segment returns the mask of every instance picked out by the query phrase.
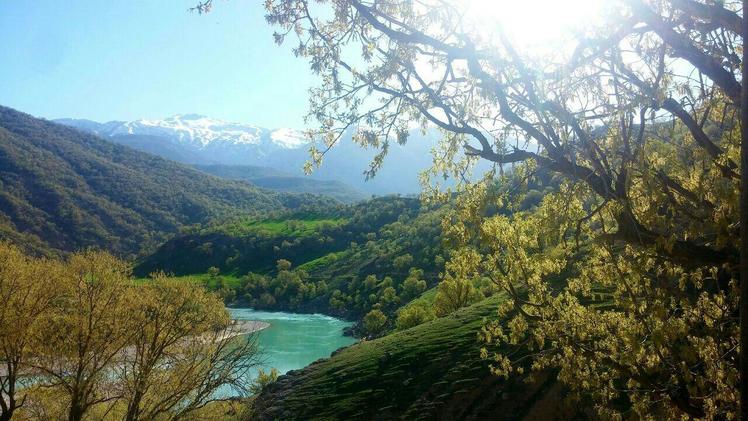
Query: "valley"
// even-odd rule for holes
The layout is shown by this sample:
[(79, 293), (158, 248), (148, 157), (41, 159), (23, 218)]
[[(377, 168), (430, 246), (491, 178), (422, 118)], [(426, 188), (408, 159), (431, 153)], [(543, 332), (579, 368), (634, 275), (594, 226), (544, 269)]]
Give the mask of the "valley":
[[(140, 247), (120, 248), (117, 242), (103, 242), (120, 231), (102, 235), (98, 244), (84, 236), (71, 245), (53, 241), (54, 237), (25, 229), (19, 214), (6, 213), (5, 238), (28, 248), (29, 243), (18, 239), (37, 235), (40, 247), (30, 253), (66, 255), (89, 243), (130, 258), (137, 285), (149, 285), (164, 274), (181, 283), (213, 292), (228, 306), (232, 319), (266, 322), (270, 325), (255, 335), (262, 362), (246, 375), (245, 382), (257, 381), (258, 368), (269, 374), (274, 367), (281, 378), (360, 340), (370, 340), (434, 319), (433, 309), (422, 314), (422, 309), (434, 307), (439, 273), (448, 257), (443, 248), (442, 221), (450, 206), (428, 206), (411, 197), (388, 196), (350, 202), (305, 193), (273, 192), (255, 186), (229, 166), (197, 166), (197, 170), (121, 146), (91, 135), (33, 118), (9, 109), (3, 109), (2, 126), (8, 140), (3, 151), (5, 182), (16, 167), (14, 151), (27, 144), (50, 151), (45, 154), (29, 155), (24, 167), (42, 174), (50, 164), (58, 160), (80, 187), (95, 189), (97, 197), (110, 188), (88, 170), (94, 161), (100, 168), (118, 175), (119, 186), (139, 186), (116, 199), (137, 195), (161, 193), (144, 200), (151, 206), (170, 203), (163, 199), (192, 200), (190, 195), (205, 187), (204, 210), (185, 214), (184, 220), (176, 220), (149, 244), (129, 234), (123, 236)], [(69, 203), (89, 212), (90, 206), (80, 200), (80, 188), (69, 190), (56, 185), (58, 178), (48, 177), (47, 192), (70, 192)], [(476, 280), (471, 303), (491, 294), (488, 284)], [(68, 238), (79, 238), (76, 224), (59, 223), (59, 231)], [(111, 205), (137, 216), (141, 210), (128, 201)], [(40, 208), (37, 195), (22, 195), (22, 189), (14, 196)], [(221, 202), (222, 189), (233, 189), (230, 204)], [(168, 183), (151, 183), (167, 171), (173, 176)], [(400, 321), (400, 308), (417, 310)], [(217, 394), (231, 396), (237, 392), (223, 386)], [(176, 173), (189, 177), (191, 183), (180, 185)], [(117, 226), (103, 223), (106, 230)], [(190, 209), (177, 201), (175, 206)]]
[(0, 421), (15, 421), (536, 420), (748, 420), (748, 66), (746, 0), (531, 0), (311, 0), (130, 2), (36, 0), (0, 2), (0, 160)]
[[(60, 207), (45, 208), (38, 193), (28, 194), (36, 185), (22, 184), (16, 189), (4, 189), (5, 196), (29, 209), (39, 208), (39, 216), (56, 222), (59, 236), (76, 242), (57, 241), (49, 232), (34, 231), (11, 206), (3, 208), (3, 239), (15, 242), (32, 253), (65, 256), (89, 245), (99, 246), (130, 260), (137, 285), (148, 286), (165, 274), (180, 283), (213, 292), (228, 306), (232, 319), (266, 322), (270, 325), (255, 335), (262, 362), (246, 374), (245, 382), (257, 381), (258, 368), (269, 374), (274, 367), (282, 377), (363, 338), (372, 339), (434, 317), (398, 321), (398, 310), (413, 301), (412, 307), (432, 306), (439, 274), (447, 257), (442, 248), (441, 222), (449, 207), (425, 205), (413, 197), (386, 196), (353, 202), (307, 193), (273, 192), (251, 184), (253, 179), (240, 176), (231, 166), (199, 166), (195, 169), (106, 141), (98, 137), (3, 108), (0, 126), (4, 134), (1, 174), (6, 186), (12, 186), (12, 174), (22, 169), (40, 174), (44, 193), (64, 197), (73, 209), (79, 208), (88, 227), (96, 211), (103, 230), (99, 237), (84, 236), (80, 226), (62, 216), (50, 218)], [(169, 225), (156, 225), (161, 231), (152, 232), (152, 243), (119, 228), (115, 211), (154, 222), (151, 209), (158, 206), (175, 206), (169, 209), (185, 209), (184, 216), (169, 210), (174, 218)], [(89, 197), (110, 198), (95, 209), (84, 200), (87, 190)], [(44, 152), (23, 155), (17, 153), (30, 146)], [(232, 396), (235, 392), (227, 386), (219, 389), (218, 394)], [(38, 248), (29, 248), (32, 243), (22, 238), (38, 238)], [(77, 184), (68, 187), (63, 174)], [(345, 187), (336, 190), (337, 195), (347, 194)], [(107, 196), (105, 192), (116, 190), (122, 194)], [(486, 285), (475, 285), (489, 295)], [(65, 168), (52, 176), (53, 167)], [(102, 179), (100, 171), (113, 175)], [(253, 353), (247, 363), (256, 364)]]

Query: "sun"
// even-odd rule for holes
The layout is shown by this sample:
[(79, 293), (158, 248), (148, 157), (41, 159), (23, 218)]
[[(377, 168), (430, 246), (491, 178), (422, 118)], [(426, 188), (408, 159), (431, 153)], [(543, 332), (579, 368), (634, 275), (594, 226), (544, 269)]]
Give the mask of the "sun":
[(490, 36), (490, 32), (495, 31), (500, 28), (513, 42), (525, 48), (541, 48), (550, 44), (555, 44), (563, 39), (579, 33), (593, 25), (602, 15), (604, 6), (612, 2), (608, 0), (457, 0), (465, 5), (466, 17), (474, 21)]

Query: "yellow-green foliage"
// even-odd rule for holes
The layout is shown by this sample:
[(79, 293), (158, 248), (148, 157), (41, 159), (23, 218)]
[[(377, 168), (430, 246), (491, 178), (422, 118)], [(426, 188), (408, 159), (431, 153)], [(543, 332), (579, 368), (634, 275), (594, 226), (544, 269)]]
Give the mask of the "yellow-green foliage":
[(434, 319), (435, 315), (431, 307), (424, 304), (412, 304), (404, 307), (398, 311), (397, 315), (396, 326), (398, 330), (404, 330), (421, 324)]
[(269, 372), (266, 372), (262, 369), (258, 369), (257, 376), (251, 385), (250, 390), (253, 395), (259, 394), (262, 390), (265, 387), (271, 383), (277, 381), (279, 374), (278, 368), (272, 367)]
[(387, 321), (387, 317), (382, 311), (378, 309), (374, 309), (369, 312), (364, 316), (363, 321), (363, 326), (365, 330), (368, 334), (376, 335), (383, 331), (385, 327)]
[(447, 264), (445, 273), (443, 279), (437, 288), (437, 292), (433, 303), (435, 313), (439, 318), (458, 309), (479, 301), (484, 298), (480, 291), (476, 289), (472, 280), (478, 277), (478, 272), (475, 263), (476, 259), (480, 259), (480, 255), (474, 250), (470, 248), (465, 248), (456, 251), (453, 256)]
[(196, 284), (173, 279), (157, 274), (151, 280), (136, 282), (131, 279), (129, 265), (104, 252), (89, 251), (72, 255), (65, 262), (25, 257), (17, 248), (0, 242), (0, 296), (4, 303), (0, 315), (0, 382), (1, 416), (22, 419), (146, 419), (153, 420), (196, 417), (208, 410), (206, 405), (217, 399), (216, 390), (222, 386), (230, 386), (241, 392), (249, 392), (245, 374), (257, 364), (254, 340), (239, 337), (220, 299)]
[[(741, 108), (748, 106), (741, 97), (743, 35), (738, 22), (745, 14), (740, 2), (626, 0), (606, 2), (599, 19), (542, 52), (526, 48), (515, 39), (469, 17), (460, 1), (327, 2), (314, 13), (304, 0), (268, 2), (268, 20), (293, 44), (295, 53), (310, 60), (321, 81), (310, 94), (310, 115), (317, 120), (319, 135), (330, 148), (348, 128), (358, 126), (353, 142), (376, 150), (370, 173), (376, 173), (392, 143), (407, 143), (410, 124), (418, 120), (424, 131), (438, 125), (443, 136), (433, 150), (433, 166), (421, 179), (433, 188), (428, 201), (459, 199), (455, 214), (445, 219), (443, 231), (455, 248), (434, 304), (440, 314), (469, 303), (472, 279), (486, 278), (511, 298), (499, 311), (506, 321), (489, 323), (483, 330), (484, 355), (493, 359), (495, 374), (512, 375), (530, 358), (538, 370), (550, 368), (576, 393), (595, 403), (599, 416), (663, 419), (735, 419), (738, 415), (738, 281), (740, 273), (739, 219)], [(551, 172), (568, 181), (556, 194), (522, 194), (530, 179), (541, 171)], [(492, 166), (478, 182), (473, 173), (479, 159)], [(497, 189), (494, 182), (511, 165), (512, 178)], [(439, 188), (442, 178), (458, 179), (456, 188)], [(322, 152), (314, 149), (312, 157), (321, 159)]]
[[(681, 227), (652, 247), (637, 247), (607, 241), (617, 229), (615, 217), (620, 205), (607, 202), (588, 219), (584, 204), (594, 200), (588, 189), (570, 183), (561, 193), (547, 195), (535, 211), (483, 218), (476, 228), (484, 252), (476, 255), (468, 244), (452, 263), (461, 265), (463, 271), (478, 271), (492, 279), (499, 288), (509, 293), (511, 298), (499, 308), (499, 314), (510, 318), (506, 323), (490, 322), (480, 332), (485, 345), (482, 355), (493, 360), (492, 369), (497, 375), (510, 376), (515, 372), (522, 373), (522, 363), (511, 358), (512, 349), (522, 349), (534, 353), (534, 369), (556, 368), (560, 370), (558, 377), (576, 392), (593, 397), (601, 415), (617, 417), (618, 411), (613, 402), (624, 393), (637, 414), (666, 418), (674, 415), (673, 408), (714, 417), (735, 415), (737, 367), (733, 362), (738, 339), (738, 326), (732, 319), (737, 310), (737, 284), (727, 265), (679, 261), (662, 255), (656, 249), (688, 236), (690, 228), (700, 233), (704, 226), (690, 227), (659, 215), (657, 202), (665, 197), (642, 190), (637, 195), (642, 219), (651, 218), (663, 226), (670, 224)], [(729, 241), (728, 231), (720, 230), (721, 219), (736, 212), (735, 195), (727, 189), (706, 190), (718, 206), (714, 211), (720, 213), (706, 223), (715, 234), (714, 243)], [(689, 398), (661, 401), (653, 391), (657, 388), (678, 391)], [(457, 224), (456, 230), (468, 229), (458, 234), (470, 238), (472, 228)], [(689, 188), (709, 183), (703, 179), (695, 179)], [(644, 185), (636, 182), (631, 189), (642, 189)]]

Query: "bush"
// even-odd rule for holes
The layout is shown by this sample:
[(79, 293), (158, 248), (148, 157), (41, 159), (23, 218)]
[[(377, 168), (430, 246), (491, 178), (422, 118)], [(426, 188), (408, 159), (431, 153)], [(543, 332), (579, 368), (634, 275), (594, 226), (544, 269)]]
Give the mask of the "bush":
[(387, 322), (387, 318), (381, 310), (375, 309), (366, 314), (363, 320), (363, 328), (367, 333), (372, 335), (376, 335), (382, 332)]
[(404, 330), (421, 324), (434, 319), (435, 315), (431, 309), (426, 304), (414, 304), (403, 308), (398, 313), (396, 323), (397, 330)]

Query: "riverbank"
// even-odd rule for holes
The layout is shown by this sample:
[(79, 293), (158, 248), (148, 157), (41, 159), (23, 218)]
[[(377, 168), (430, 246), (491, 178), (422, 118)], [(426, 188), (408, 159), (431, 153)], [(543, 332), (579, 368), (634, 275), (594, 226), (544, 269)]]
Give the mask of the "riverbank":
[(257, 320), (244, 320), (232, 319), (231, 324), (224, 332), (222, 336), (217, 339), (219, 340), (229, 339), (238, 336), (246, 335), (257, 332), (270, 327), (270, 323)]

